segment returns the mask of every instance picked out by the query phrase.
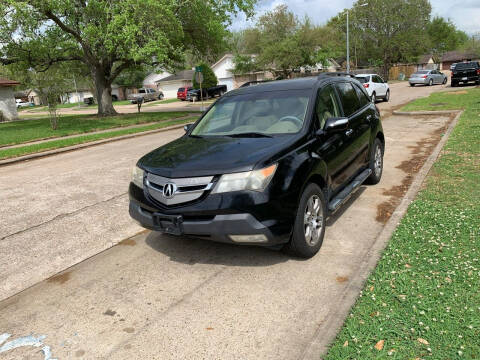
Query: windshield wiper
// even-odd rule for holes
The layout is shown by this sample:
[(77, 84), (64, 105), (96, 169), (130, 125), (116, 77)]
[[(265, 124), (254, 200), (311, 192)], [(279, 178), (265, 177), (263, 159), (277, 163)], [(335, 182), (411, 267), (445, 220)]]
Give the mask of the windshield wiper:
[(272, 136), (267, 134), (255, 132), (244, 132), (246, 133), (231, 134), (225, 135), (225, 136), (237, 138), (244, 138), (242, 137), (249, 138), (253, 138), (257, 137), (258, 138), (263, 137), (268, 138), (272, 138)]

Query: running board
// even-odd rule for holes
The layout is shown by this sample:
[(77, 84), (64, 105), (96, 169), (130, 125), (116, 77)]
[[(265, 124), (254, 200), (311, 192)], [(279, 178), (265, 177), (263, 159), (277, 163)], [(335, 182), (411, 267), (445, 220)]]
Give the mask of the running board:
[(336, 212), (341, 206), (343, 204), (357, 191), (365, 180), (371, 175), (372, 171), (371, 169), (366, 169), (360, 174), (348, 185), (338, 194), (331, 200), (328, 206), (329, 211), (332, 213)]

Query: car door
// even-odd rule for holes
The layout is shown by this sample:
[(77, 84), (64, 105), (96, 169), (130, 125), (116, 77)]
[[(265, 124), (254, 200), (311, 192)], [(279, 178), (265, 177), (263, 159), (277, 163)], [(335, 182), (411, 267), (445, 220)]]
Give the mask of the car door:
[(382, 92), (383, 96), (385, 96), (387, 92), (388, 88), (387, 82), (383, 80), (380, 76), (377, 75), (378, 80), (380, 85), (382, 88)]
[(369, 123), (371, 115), (368, 110), (372, 104), (367, 97), (360, 99), (357, 94), (356, 85), (351, 82), (337, 82), (335, 86), (339, 96), (342, 107), (343, 115), (349, 119), (349, 128), (344, 132), (345, 151), (343, 155), (345, 168), (344, 173), (345, 182), (349, 181), (352, 177), (356, 175), (363, 166), (366, 160), (369, 140)]
[(386, 95), (386, 88), (382, 79), (377, 75), (374, 76), (377, 90), (377, 95), (382, 97)]
[[(316, 137), (312, 147), (312, 156), (315, 158), (320, 158), (326, 163), (330, 189), (333, 194), (340, 188), (341, 184), (345, 182), (347, 177), (345, 173), (347, 163), (345, 155), (348, 148), (348, 142), (345, 142), (345, 132), (336, 132), (334, 133), (324, 133), (320, 137)], [(318, 90), (314, 114), (315, 130), (324, 130), (326, 122), (329, 118), (342, 117), (341, 107), (335, 90), (333, 84), (328, 84)]]

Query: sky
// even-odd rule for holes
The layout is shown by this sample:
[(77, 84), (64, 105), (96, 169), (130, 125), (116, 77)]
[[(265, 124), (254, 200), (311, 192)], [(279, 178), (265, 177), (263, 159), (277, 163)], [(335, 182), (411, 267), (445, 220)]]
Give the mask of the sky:
[[(258, 0), (258, 4), (256, 10), (256, 14), (261, 14), (281, 4), (287, 4), (290, 10), (301, 18), (307, 15), (317, 24), (321, 25), (325, 23), (332, 17), (345, 8), (353, 6), (354, 0)], [(470, 35), (475, 34), (480, 32), (480, 0), (430, 0), (432, 7), (432, 15), (451, 19), (456, 24), (457, 28), (466, 32)], [(232, 29), (237, 30), (245, 28), (254, 24), (254, 21), (247, 21), (243, 15), (233, 20)]]

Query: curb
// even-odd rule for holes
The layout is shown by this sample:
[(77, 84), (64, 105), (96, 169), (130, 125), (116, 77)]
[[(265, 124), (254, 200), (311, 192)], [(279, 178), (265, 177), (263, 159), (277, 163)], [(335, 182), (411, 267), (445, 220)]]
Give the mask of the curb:
[(113, 142), (152, 134), (157, 133), (183, 128), (185, 124), (183, 122), (182, 124), (141, 132), (106, 139), (89, 142), (57, 149), (44, 151), (42, 152), (31, 154), (9, 159), (0, 160), (0, 167), (17, 163), (18, 162), (26, 161), (40, 158), (81, 149)]
[(435, 115), (450, 115), (460, 113), (464, 111), (460, 110), (440, 110), (438, 111), (412, 111), (408, 112), (398, 111), (393, 111), (392, 115), (407, 116), (414, 116)]
[(449, 112), (448, 114), (456, 114), (444, 135), (415, 177), (407, 192), (401, 202), (397, 207), (388, 221), (371, 246), (358, 270), (357, 275), (347, 286), (338, 300), (339, 305), (335, 312), (331, 313), (324, 322), (320, 325), (312, 339), (307, 346), (300, 359), (321, 359), (327, 353), (329, 346), (335, 339), (350, 311), (357, 299), (360, 291), (363, 290), (365, 283), (372, 270), (374, 270), (382, 255), (383, 251), (407, 210), (411, 202), (413, 201), (420, 190), (424, 181), (457, 123), (463, 111), (458, 112)]

